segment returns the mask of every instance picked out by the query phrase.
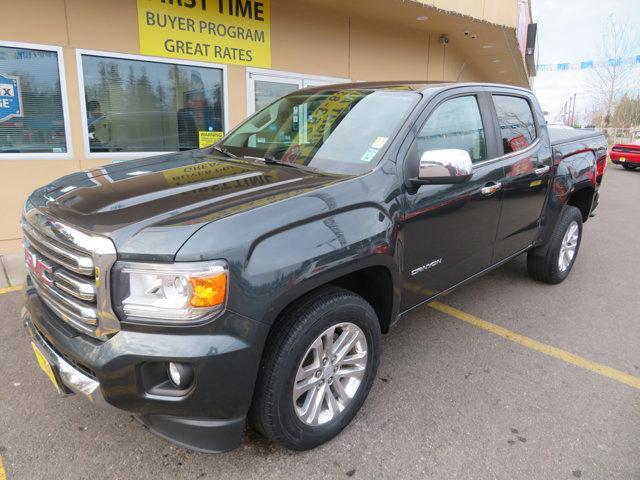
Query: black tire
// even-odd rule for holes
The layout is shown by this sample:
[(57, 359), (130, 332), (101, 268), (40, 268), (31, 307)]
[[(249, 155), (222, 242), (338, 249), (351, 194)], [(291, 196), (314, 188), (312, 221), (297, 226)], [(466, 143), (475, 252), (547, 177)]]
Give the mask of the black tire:
[[(558, 284), (567, 278), (574, 264), (578, 254), (582, 236), (582, 230), (583, 224), (581, 211), (577, 208), (572, 206), (566, 206), (563, 211), (557, 223), (553, 233), (547, 245), (536, 248), (528, 252), (527, 257), (527, 269), (530, 276), (539, 281), (551, 284)], [(578, 236), (574, 254), (566, 269), (561, 270), (559, 263), (560, 251), (564, 237), (570, 227), (575, 222), (578, 226)]]
[[(306, 450), (314, 448), (334, 437), (349, 424), (364, 402), (374, 381), (379, 362), (380, 325), (376, 314), (371, 306), (361, 297), (349, 291), (334, 287), (325, 287), (304, 297), (285, 312), (274, 327), (265, 348), (249, 418), (254, 427), (267, 438), (287, 448), (294, 450)], [(322, 333), (332, 326), (345, 322), (350, 322), (360, 328), (366, 339), (367, 351), (365, 372), (359, 386), (347, 406), (331, 420), (321, 425), (311, 426), (304, 423), (295, 412), (293, 398), (293, 385), (298, 368), (311, 345)]]
[(630, 170), (635, 170), (636, 168), (636, 166), (635, 165), (623, 164), (622, 163), (622, 167), (625, 169)]

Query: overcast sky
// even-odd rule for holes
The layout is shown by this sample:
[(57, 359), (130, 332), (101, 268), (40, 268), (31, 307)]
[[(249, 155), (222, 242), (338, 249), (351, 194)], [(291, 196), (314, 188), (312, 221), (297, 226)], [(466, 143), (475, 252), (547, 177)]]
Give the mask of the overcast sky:
[[(568, 63), (600, 59), (603, 23), (611, 13), (615, 21), (629, 20), (637, 33), (640, 29), (638, 26), (640, 17), (640, 0), (531, 0), (533, 21), (538, 24), (538, 56), (537, 63), (543, 64), (556, 63)], [(588, 85), (592, 70), (570, 70), (564, 71), (538, 72), (534, 82), (534, 90), (542, 105), (543, 110), (550, 111), (550, 120), (559, 111), (570, 96), (576, 93), (576, 109), (577, 115), (591, 110), (592, 98)], [(636, 80), (635, 93), (640, 93), (640, 66), (635, 66), (632, 71)], [(640, 35), (636, 35), (636, 44), (631, 53), (640, 56)]]

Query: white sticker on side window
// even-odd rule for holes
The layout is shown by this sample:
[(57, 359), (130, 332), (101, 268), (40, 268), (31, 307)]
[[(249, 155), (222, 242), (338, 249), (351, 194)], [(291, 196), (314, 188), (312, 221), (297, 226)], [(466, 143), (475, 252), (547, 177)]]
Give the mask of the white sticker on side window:
[(369, 148), (362, 156), (359, 161), (366, 162), (371, 162), (371, 160), (375, 157), (379, 150), (375, 148)]

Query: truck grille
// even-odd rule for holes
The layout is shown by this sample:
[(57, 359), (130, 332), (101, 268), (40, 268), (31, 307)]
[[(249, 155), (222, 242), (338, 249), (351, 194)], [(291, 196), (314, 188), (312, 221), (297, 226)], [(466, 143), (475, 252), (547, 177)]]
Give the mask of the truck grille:
[(103, 237), (91, 236), (54, 220), (35, 210), (26, 213), (22, 223), (25, 252), (25, 261), (30, 277), (39, 297), (56, 316), (80, 332), (104, 340), (105, 336), (119, 330), (119, 323), (111, 308), (109, 289), (109, 270), (115, 259), (115, 250), (111, 241)]

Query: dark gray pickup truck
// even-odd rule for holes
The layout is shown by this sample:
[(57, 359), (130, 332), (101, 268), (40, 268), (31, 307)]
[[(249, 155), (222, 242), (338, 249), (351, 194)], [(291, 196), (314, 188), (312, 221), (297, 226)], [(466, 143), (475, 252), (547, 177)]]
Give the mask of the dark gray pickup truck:
[(310, 449), (334, 437), (356, 416), (374, 382), (380, 357), (379, 336), (407, 312), (525, 252), (530, 275), (537, 280), (557, 284), (567, 277), (576, 259), (585, 222), (597, 204), (599, 181), (596, 165), (606, 157), (606, 139), (597, 132), (565, 131), (552, 141), (539, 106), (531, 91), (499, 85), (400, 83), (363, 83), (315, 88), (292, 93), (253, 115), (212, 147), (116, 164), (66, 176), (35, 191), (25, 204), (22, 224), (28, 277), (23, 320), (38, 362), (61, 394), (80, 394), (95, 403), (129, 411), (154, 433), (186, 447), (207, 452), (232, 450), (242, 441), (246, 420), (271, 440), (291, 449)]

